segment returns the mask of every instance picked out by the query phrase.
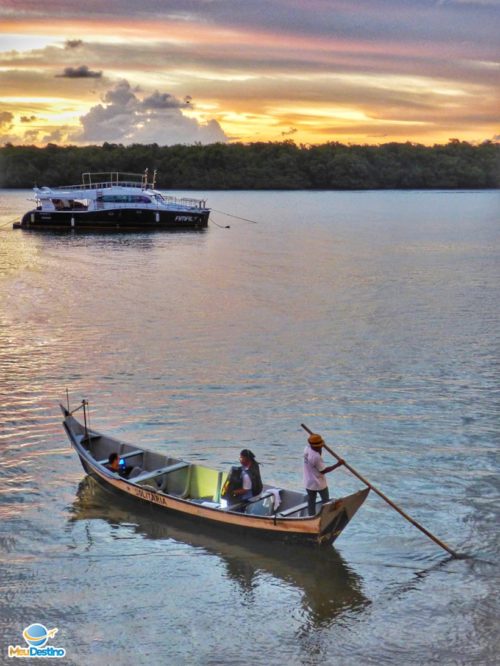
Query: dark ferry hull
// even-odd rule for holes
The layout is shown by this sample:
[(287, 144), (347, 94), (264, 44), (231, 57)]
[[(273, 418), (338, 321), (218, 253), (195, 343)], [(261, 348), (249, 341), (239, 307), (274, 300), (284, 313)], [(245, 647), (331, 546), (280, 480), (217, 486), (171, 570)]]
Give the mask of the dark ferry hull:
[(185, 229), (202, 229), (208, 227), (209, 210), (191, 211), (177, 211), (152, 209), (120, 208), (95, 211), (51, 211), (33, 210), (26, 213), (20, 222), (15, 224), (14, 228), (52, 230), (69, 230), (136, 231), (162, 229), (180, 230)]

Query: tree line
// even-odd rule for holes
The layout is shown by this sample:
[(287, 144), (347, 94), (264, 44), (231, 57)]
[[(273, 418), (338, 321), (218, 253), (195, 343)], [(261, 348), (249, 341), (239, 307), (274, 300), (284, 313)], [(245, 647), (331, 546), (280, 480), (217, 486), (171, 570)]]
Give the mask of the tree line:
[(82, 172), (101, 172), (114, 171), (138, 173), (157, 170), (157, 189), (207, 190), (228, 189), (324, 189), (328, 190), (497, 188), (500, 184), (500, 145), (491, 141), (476, 145), (452, 139), (448, 144), (429, 146), (411, 143), (388, 143), (376, 146), (329, 143), (318, 145), (296, 145), (293, 141), (166, 146), (134, 144), (126, 146), (119, 144), (105, 143), (101, 146), (58, 146), (51, 143), (44, 147), (6, 145), (0, 148), (0, 188), (30, 188), (34, 186), (54, 186), (80, 183)]

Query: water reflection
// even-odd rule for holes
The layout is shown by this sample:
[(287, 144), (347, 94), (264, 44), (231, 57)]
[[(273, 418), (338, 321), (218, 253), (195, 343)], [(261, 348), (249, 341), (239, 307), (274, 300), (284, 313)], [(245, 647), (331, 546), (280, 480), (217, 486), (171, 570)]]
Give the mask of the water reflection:
[[(114, 527), (125, 524), (136, 533), (148, 539), (168, 539), (188, 545), (219, 557), (224, 564), (228, 578), (237, 583), (242, 594), (249, 602), (252, 598), (252, 592), (264, 576), (269, 576), (295, 588), (302, 594), (301, 605), (304, 629), (326, 627), (345, 613), (358, 613), (370, 603), (363, 593), (361, 578), (351, 570), (337, 551), (332, 548), (319, 550), (311, 547), (267, 542), (253, 537), (229, 536), (202, 524), (194, 524), (184, 518), (169, 514), (167, 518), (158, 507), (143, 508), (127, 498), (115, 497), (110, 504), (110, 494), (101, 488), (91, 477), (86, 477), (79, 485), (76, 498), (71, 507), (71, 521), (103, 519)], [(86, 530), (89, 550), (93, 545), (90, 531)]]
[(193, 237), (202, 237), (207, 233), (207, 228), (199, 229), (173, 229), (125, 231), (118, 229), (113, 229), (96, 232), (92, 230), (81, 229), (77, 231), (69, 229), (45, 230), (40, 234), (40, 230), (28, 229), (23, 229), (22, 233), (32, 234), (40, 245), (51, 245), (55, 243), (63, 245), (70, 245), (75, 247), (93, 245), (110, 247), (116, 249), (129, 246), (133, 248), (146, 249), (154, 247), (162, 237), (171, 238), (175, 241), (180, 237), (186, 238)]

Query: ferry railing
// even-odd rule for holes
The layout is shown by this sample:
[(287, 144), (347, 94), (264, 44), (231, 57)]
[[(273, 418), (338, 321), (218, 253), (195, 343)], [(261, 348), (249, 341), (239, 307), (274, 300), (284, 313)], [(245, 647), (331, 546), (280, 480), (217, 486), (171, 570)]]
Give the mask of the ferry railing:
[[(152, 210), (158, 210), (157, 203), (153, 201), (149, 204), (145, 203), (129, 202), (103, 202), (98, 199), (95, 200), (96, 205), (99, 209), (114, 208), (142, 209), (149, 208)], [(198, 209), (202, 210), (206, 209), (206, 201), (190, 200), (176, 199), (172, 196), (170, 201), (165, 202), (174, 206), (178, 206), (180, 210), (183, 208)], [(196, 202), (194, 203), (185, 203), (188, 202)]]
[[(118, 186), (139, 188), (144, 189), (139, 183), (124, 181), (117, 182), (95, 183), (90, 186), (86, 184), (66, 186), (57, 186), (50, 188), (50, 192), (72, 192), (94, 190), (103, 190)], [(163, 201), (167, 203), (194, 208), (206, 208), (206, 201), (193, 198), (181, 197), (177, 197), (170, 195), (162, 195)], [(118, 207), (122, 202), (105, 202), (108, 203), (115, 203)], [(132, 203), (123, 202), (126, 205)], [(153, 199), (152, 203), (156, 203)]]
[(206, 200), (200, 200), (192, 198), (182, 198), (176, 197), (169, 195), (162, 195), (162, 197), (165, 202), (180, 205), (196, 208), (206, 208)]
[(141, 190), (151, 188), (153, 184), (144, 184), (140, 182), (132, 181), (107, 181), (103, 182), (93, 182), (91, 183), (85, 182), (78, 185), (56, 186), (49, 189), (56, 191), (65, 190), (63, 191), (86, 190), (95, 190), (106, 189), (117, 186), (124, 187), (136, 188)]

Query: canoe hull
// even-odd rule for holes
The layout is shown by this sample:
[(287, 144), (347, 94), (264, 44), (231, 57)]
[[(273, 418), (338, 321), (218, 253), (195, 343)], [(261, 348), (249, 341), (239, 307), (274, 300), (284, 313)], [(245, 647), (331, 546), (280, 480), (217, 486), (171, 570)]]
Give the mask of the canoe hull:
[[(234, 510), (221, 509), (220, 506), (207, 506), (189, 498), (179, 497), (119, 476), (109, 471), (92, 457), (85, 445), (85, 436), (82, 432), (83, 427), (63, 408), (65, 415), (64, 426), (72, 445), (78, 454), (84, 470), (106, 489), (119, 495), (126, 496), (143, 505), (155, 506), (167, 515), (172, 512), (181, 515), (190, 520), (204, 523), (226, 531), (245, 531), (246, 534), (267, 539), (301, 542), (324, 546), (332, 544), (350, 521), (369, 493), (369, 487), (346, 497), (323, 504), (318, 513), (312, 517), (286, 517), (277, 512), (270, 516), (250, 515)], [(94, 439), (102, 436), (93, 431)]]

